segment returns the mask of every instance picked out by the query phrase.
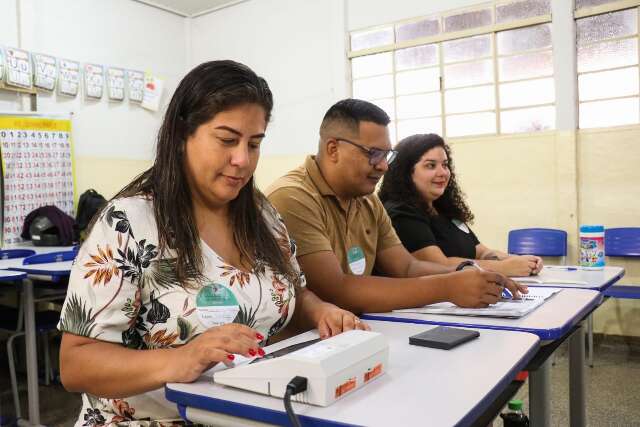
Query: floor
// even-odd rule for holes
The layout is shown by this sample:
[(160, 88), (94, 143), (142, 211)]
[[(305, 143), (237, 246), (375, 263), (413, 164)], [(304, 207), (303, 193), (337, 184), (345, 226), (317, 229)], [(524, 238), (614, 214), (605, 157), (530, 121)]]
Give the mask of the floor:
[[(597, 342), (593, 368), (586, 368), (587, 400), (587, 417), (589, 426), (640, 426), (640, 346), (637, 342), (631, 343), (621, 340), (610, 339)], [(80, 407), (80, 397), (76, 394), (68, 393), (59, 385), (40, 387), (41, 415), (41, 423), (50, 426), (73, 426)], [(562, 345), (557, 352), (556, 365), (552, 367), (552, 394), (551, 398), (553, 426), (568, 426), (568, 354), (566, 345)], [(13, 417), (14, 411), (8, 377), (8, 371), (5, 352), (0, 350), (0, 402), (3, 416)], [(20, 380), (22, 410), (23, 414), (27, 413), (26, 404), (27, 403), (24, 374)], [(524, 399), (524, 411), (528, 414), (528, 387), (526, 383), (515, 397)], [(499, 419), (493, 423), (495, 427), (501, 426), (503, 422)], [(4, 342), (0, 341), (0, 349), (4, 350)]]

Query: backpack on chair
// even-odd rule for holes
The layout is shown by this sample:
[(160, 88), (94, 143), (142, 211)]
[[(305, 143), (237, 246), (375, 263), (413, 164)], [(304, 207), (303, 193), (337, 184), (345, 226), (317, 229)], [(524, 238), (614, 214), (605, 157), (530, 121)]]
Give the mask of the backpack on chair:
[(79, 199), (76, 220), (78, 231), (83, 241), (84, 239), (83, 234), (93, 218), (107, 203), (106, 199), (100, 194), (93, 189), (89, 189), (82, 194)]

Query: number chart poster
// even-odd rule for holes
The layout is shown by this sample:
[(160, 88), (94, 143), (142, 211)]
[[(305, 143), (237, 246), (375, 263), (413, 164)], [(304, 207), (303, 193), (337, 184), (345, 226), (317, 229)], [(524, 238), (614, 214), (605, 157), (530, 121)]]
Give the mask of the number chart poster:
[(43, 206), (54, 205), (73, 217), (74, 184), (73, 173), (71, 123), (69, 118), (38, 116), (0, 115), (0, 150), (2, 162), (3, 184), (3, 231), (2, 236), (3, 246), (17, 243), (23, 241), (20, 237), (25, 217), (33, 210)]

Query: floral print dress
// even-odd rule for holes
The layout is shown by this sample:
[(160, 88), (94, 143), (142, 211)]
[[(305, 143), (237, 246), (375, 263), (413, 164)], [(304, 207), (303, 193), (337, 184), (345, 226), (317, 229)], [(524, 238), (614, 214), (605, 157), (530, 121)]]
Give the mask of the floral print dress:
[[(170, 250), (161, 255), (158, 250), (158, 237), (151, 199), (140, 196), (114, 200), (103, 210), (88, 238), (82, 246), (72, 268), (67, 295), (58, 328), (62, 331), (141, 350), (173, 347), (187, 342), (210, 327), (231, 322), (245, 324), (259, 331), (266, 339), (286, 326), (294, 311), (296, 286), (304, 286), (305, 282), (295, 257), (295, 245), (289, 238), (283, 222), (271, 206), (263, 212), (285, 254), (289, 257), (298, 274), (294, 284), (258, 260), (252, 272), (242, 271), (228, 264), (202, 241), (201, 246), (204, 263), (203, 279), (192, 278), (180, 284), (175, 276), (176, 254)], [(181, 422), (175, 405), (164, 398), (164, 389), (160, 389), (123, 399), (109, 399), (83, 394), (83, 406), (76, 426), (127, 425), (170, 425)]]

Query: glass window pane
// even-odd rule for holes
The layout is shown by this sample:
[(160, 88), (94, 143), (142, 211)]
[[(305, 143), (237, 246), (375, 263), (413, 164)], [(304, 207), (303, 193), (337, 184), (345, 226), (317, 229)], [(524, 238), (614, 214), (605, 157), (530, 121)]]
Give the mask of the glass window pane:
[(532, 108), (503, 111), (501, 113), (501, 133), (532, 132), (555, 129), (555, 106), (545, 106)]
[(401, 24), (396, 27), (396, 41), (398, 42), (416, 39), (422, 37), (432, 36), (440, 33), (440, 23), (438, 18), (428, 18), (416, 22)]
[(389, 132), (390, 139), (392, 146), (395, 146), (396, 142), (398, 139), (396, 132), (396, 123), (392, 121), (387, 125)]
[(578, 76), (579, 94), (579, 100), (583, 101), (634, 95), (638, 94), (639, 76), (637, 67), (623, 69), (585, 74)]
[(352, 66), (352, 78), (357, 78), (381, 74), (391, 73), (393, 69), (393, 60), (391, 51), (378, 54), (356, 57), (351, 60)]
[(383, 99), (371, 100), (369, 101), (378, 106), (384, 110), (390, 118), (392, 120), (396, 119), (395, 118), (395, 103), (393, 98), (385, 98), (387, 99)]
[(600, 101), (584, 103), (580, 103), (579, 112), (579, 128), (585, 128), (602, 127), (633, 124), (638, 123), (640, 108), (639, 98), (635, 97), (634, 98)]
[(586, 7), (590, 7), (608, 3), (613, 2), (618, 0), (576, 0), (575, 6), (576, 10), (582, 8)]
[(353, 80), (353, 97), (360, 99), (371, 99), (393, 97), (393, 79), (392, 75), (382, 75), (363, 79)]
[(577, 64), (578, 72), (593, 71), (603, 69), (620, 67), (630, 65), (634, 65), (638, 63), (638, 41), (635, 37), (628, 39), (618, 40), (577, 47)]
[(402, 72), (396, 74), (396, 95), (402, 95), (422, 92), (437, 91), (440, 89), (439, 68), (428, 68), (424, 69), (414, 70)]
[(493, 61), (489, 59), (476, 62), (464, 63), (449, 65), (444, 67), (444, 82), (445, 88), (449, 88), (474, 85), (493, 82)]
[(491, 133), (496, 133), (495, 113), (491, 112), (485, 112), (483, 113), (479, 113), (450, 116), (446, 117), (446, 122), (447, 136), (452, 137), (470, 135), (475, 135)]
[(395, 43), (394, 42), (394, 34), (393, 27), (389, 27), (380, 29), (352, 33), (350, 38), (351, 40), (351, 50), (357, 50), (366, 49)]
[(510, 22), (516, 20), (539, 16), (546, 15), (551, 13), (550, 6), (550, 0), (524, 0), (496, 6), (496, 22), (501, 23)]
[(501, 55), (520, 52), (526, 50), (539, 49), (551, 47), (551, 28), (549, 23), (539, 25), (504, 31), (498, 32), (497, 36), (498, 54)]
[(444, 17), (444, 31), (447, 32), (458, 31), (490, 25), (492, 24), (492, 14), (491, 9), (484, 9), (482, 10), (472, 11), (450, 16)]
[(507, 57), (498, 58), (499, 74), (499, 81), (506, 81), (530, 78), (545, 76), (553, 74), (553, 57), (551, 51), (545, 51)]
[(447, 63), (468, 60), (491, 55), (491, 39), (489, 35), (481, 35), (449, 41), (442, 43), (444, 62)]
[(495, 97), (493, 85), (476, 87), (461, 89), (449, 90), (445, 92), (445, 110), (447, 114), (454, 113), (460, 113), (487, 110), (495, 109)]
[(636, 34), (637, 32), (637, 8), (598, 15), (593, 16), (576, 20), (576, 37), (578, 46), (599, 41)]
[(410, 48), (402, 49), (396, 51), (396, 70), (402, 70), (438, 64), (438, 52), (436, 44), (430, 44)]
[(440, 92), (407, 96), (399, 96), (396, 101), (397, 115), (397, 119), (407, 119), (411, 118), (433, 116), (441, 114), (441, 103)]
[(435, 133), (442, 136), (442, 121), (441, 117), (436, 117), (434, 118), (428, 118), (408, 120), (399, 121), (397, 126), (398, 132), (398, 141), (412, 135), (419, 134)]
[(550, 103), (554, 102), (555, 98), (554, 83), (553, 77), (542, 79), (510, 83), (500, 84), (499, 90), (500, 94), (500, 107), (505, 108)]

